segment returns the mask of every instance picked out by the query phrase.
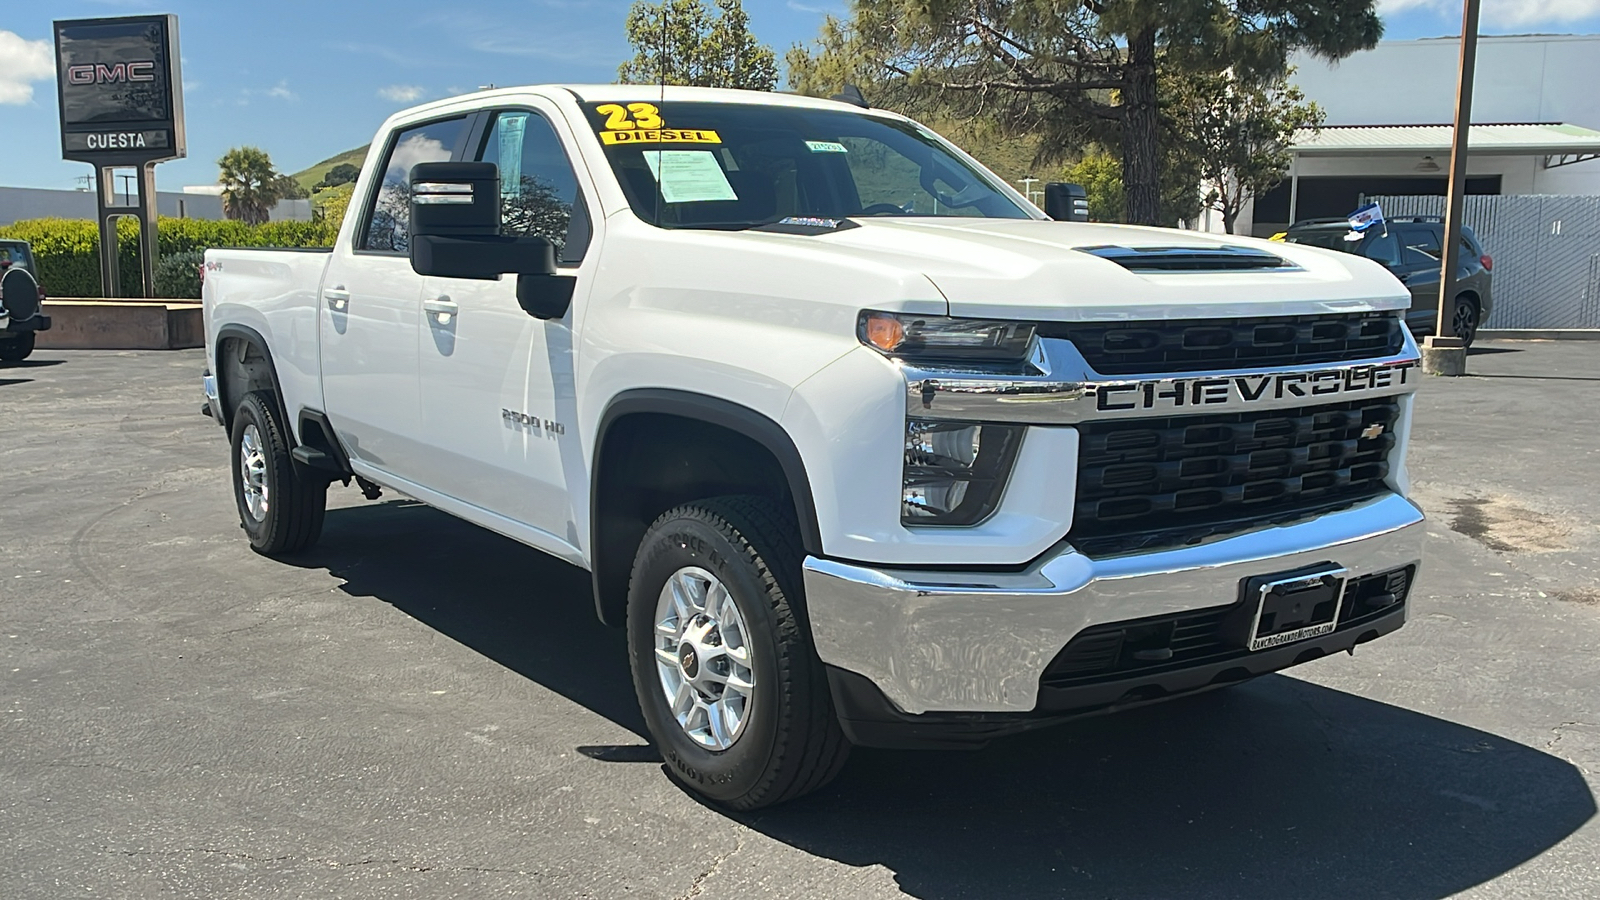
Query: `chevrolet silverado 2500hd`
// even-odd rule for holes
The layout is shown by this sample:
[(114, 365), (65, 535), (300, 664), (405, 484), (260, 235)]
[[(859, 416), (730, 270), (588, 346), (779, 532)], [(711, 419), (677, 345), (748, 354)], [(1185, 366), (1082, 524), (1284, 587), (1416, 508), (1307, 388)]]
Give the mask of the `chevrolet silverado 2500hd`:
[(254, 548), (291, 554), (319, 538), (328, 484), (355, 479), (370, 496), (387, 487), (592, 571), (598, 616), (627, 630), (638, 702), (671, 774), (713, 801), (748, 810), (824, 785), (852, 746), (965, 747), (1039, 725), (1226, 685), (1356, 646), (1401, 627), (1419, 563), (1422, 513), (1407, 497), (1406, 449), (1419, 352), (1402, 319), (1410, 294), (1376, 262), (1316, 248), (1186, 232), (1052, 221), (971, 158), (920, 125), (888, 112), (793, 96), (674, 87), (556, 86), (485, 91), (397, 113), (378, 131), (332, 251), (209, 250), (206, 259), (207, 408), (230, 433), (237, 509)]

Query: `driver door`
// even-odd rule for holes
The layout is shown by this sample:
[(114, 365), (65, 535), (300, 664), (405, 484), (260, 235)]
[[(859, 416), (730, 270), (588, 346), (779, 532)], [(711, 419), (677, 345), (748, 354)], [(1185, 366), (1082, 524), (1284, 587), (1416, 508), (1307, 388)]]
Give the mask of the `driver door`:
[(466, 158), (499, 165), (503, 234), (544, 236), (556, 244), (560, 273), (577, 279), (572, 304), (561, 319), (541, 320), (528, 315), (517, 303), (515, 275), (491, 281), (430, 276), (422, 281), (422, 322), (417, 345), (422, 426), (434, 439), (427, 456), (426, 484), (461, 501), (547, 533), (546, 549), (575, 556), (578, 545), (571, 486), (582, 486), (584, 466), (576, 428), (572, 320), (589, 287), (595, 258), (588, 208), (554, 122), (561, 120), (552, 112), (532, 107), (492, 112), (479, 145), (469, 149)]

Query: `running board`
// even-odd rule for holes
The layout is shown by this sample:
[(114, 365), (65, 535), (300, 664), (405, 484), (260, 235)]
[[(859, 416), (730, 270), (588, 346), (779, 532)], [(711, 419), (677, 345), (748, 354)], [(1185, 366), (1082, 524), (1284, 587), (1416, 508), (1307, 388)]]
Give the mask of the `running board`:
[(307, 467), (339, 476), (346, 475), (345, 469), (338, 460), (323, 451), (302, 443), (293, 449), (290, 455), (297, 462)]

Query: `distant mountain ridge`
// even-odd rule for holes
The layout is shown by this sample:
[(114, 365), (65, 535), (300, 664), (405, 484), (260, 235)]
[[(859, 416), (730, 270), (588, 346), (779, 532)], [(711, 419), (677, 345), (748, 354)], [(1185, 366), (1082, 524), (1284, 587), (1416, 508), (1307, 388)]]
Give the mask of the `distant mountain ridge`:
[(328, 171), (341, 164), (350, 164), (360, 169), (368, 152), (370, 145), (364, 146), (346, 151), (319, 162), (291, 176), (304, 188), (309, 192), (322, 180)]

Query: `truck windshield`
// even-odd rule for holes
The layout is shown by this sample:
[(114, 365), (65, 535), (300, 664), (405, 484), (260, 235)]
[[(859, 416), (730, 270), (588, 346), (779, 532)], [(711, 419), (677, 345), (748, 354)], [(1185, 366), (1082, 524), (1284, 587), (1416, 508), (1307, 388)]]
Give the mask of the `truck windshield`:
[(1030, 218), (1030, 214), (1000, 191), (988, 177), (952, 153), (936, 137), (907, 122), (848, 111), (751, 104), (668, 102), (588, 104), (585, 109), (634, 212), (646, 222), (665, 228), (741, 229), (793, 219), (947, 216), (993, 218)]

